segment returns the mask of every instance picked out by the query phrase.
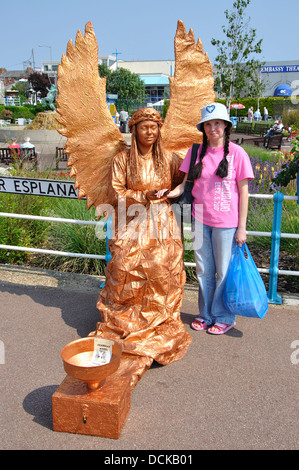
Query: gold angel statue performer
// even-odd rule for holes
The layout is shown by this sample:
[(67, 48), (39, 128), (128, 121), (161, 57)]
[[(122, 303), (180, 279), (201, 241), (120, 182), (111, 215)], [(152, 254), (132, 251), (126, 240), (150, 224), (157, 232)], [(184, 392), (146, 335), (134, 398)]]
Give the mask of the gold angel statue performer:
[(58, 132), (67, 137), (66, 151), (69, 155), (68, 164), (71, 168), (79, 198), (86, 197), (88, 210), (93, 204), (101, 216), (104, 208), (113, 207), (113, 236), (108, 243), (112, 258), (107, 265), (105, 286), (100, 293), (97, 306), (101, 314), (101, 319), (92, 335), (98, 335), (121, 342), (123, 349), (121, 364), (116, 373), (130, 377), (132, 388), (154, 361), (164, 365), (179, 359), (185, 354), (191, 341), (191, 336), (185, 329), (180, 317), (185, 279), (182, 238), (177, 235), (177, 223), (166, 197), (158, 201), (154, 192), (163, 188), (172, 188), (182, 180), (183, 176), (179, 171), (180, 162), (192, 144), (203, 140), (196, 128), (202, 107), (214, 101), (212, 66), (199, 39), (196, 45), (192, 29), (187, 35), (183, 22), (178, 21), (175, 43), (175, 74), (170, 79), (170, 105), (163, 125), (159, 113), (152, 108), (143, 108), (135, 112), (129, 123), (132, 136), (130, 149), (112, 118), (106, 102), (106, 80), (98, 75), (98, 45), (91, 23), (87, 23), (84, 36), (78, 30), (75, 45), (70, 40), (58, 70), (58, 121), (63, 126)]

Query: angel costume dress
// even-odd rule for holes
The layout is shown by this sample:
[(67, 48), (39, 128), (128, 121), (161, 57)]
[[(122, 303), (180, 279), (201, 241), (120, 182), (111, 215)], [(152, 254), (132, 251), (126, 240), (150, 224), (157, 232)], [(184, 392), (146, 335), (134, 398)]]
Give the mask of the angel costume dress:
[[(135, 178), (131, 173), (129, 163), (129, 150), (120, 153), (114, 157), (112, 168), (112, 186), (118, 198), (126, 198), (122, 214), (117, 210), (114, 238), (109, 241), (109, 248), (112, 258), (107, 265), (105, 286), (100, 294), (97, 305), (101, 313), (103, 323), (98, 323), (96, 334), (120, 342), (123, 348), (122, 364), (119, 373), (132, 375), (132, 385), (137, 381), (154, 360), (164, 365), (181, 358), (186, 353), (192, 337), (186, 332), (180, 316), (185, 280), (185, 273), (183, 261), (183, 245), (173, 213), (169, 210), (170, 202), (148, 199), (146, 193), (172, 186), (172, 182), (177, 182), (179, 176), (184, 177), (178, 170), (181, 160), (169, 152), (164, 154), (166, 167), (162, 178), (157, 175), (151, 153), (145, 156), (138, 154), (138, 174)], [(130, 122), (130, 127), (143, 120), (161, 121), (159, 113), (152, 109), (143, 108), (135, 113)], [(120, 221), (124, 215), (127, 224), (123, 232)]]
[[(196, 128), (202, 107), (215, 100), (213, 73), (212, 66), (200, 40), (195, 43), (193, 29), (187, 34), (184, 24), (179, 20), (175, 40), (175, 55), (176, 59), (174, 76), (169, 78), (170, 90), (169, 108), (161, 130), (164, 153), (164, 170), (161, 177), (155, 170), (152, 156), (136, 158), (137, 171), (128, 165), (131, 155), (126, 142), (113, 120), (106, 101), (106, 79), (98, 75), (98, 46), (91, 22), (86, 24), (85, 35), (78, 31), (75, 44), (70, 40), (58, 68), (58, 78), (57, 119), (61, 126), (59, 133), (67, 138), (64, 151), (69, 155), (68, 164), (71, 168), (71, 176), (75, 176), (75, 187), (78, 191), (78, 198), (86, 197), (87, 208), (110, 204), (115, 208), (115, 232), (109, 243), (109, 248), (112, 258), (107, 265), (105, 286), (100, 294), (97, 306), (101, 313), (102, 321), (91, 334), (113, 339), (123, 344), (122, 362), (116, 373), (130, 377), (133, 386), (155, 359), (159, 364), (167, 364), (182, 357), (190, 344), (191, 336), (185, 331), (180, 315), (185, 277), (183, 262), (183, 244), (180, 236), (175, 235), (176, 223), (169, 214), (169, 201), (162, 206), (147, 197), (149, 191), (173, 187), (180, 182), (176, 180), (181, 160), (194, 142), (202, 143), (202, 136)], [(127, 226), (120, 237), (119, 229), (126, 225), (118, 220), (123, 217), (121, 200), (117, 200), (117, 195), (126, 200), (125, 213)], [(147, 108), (152, 120), (160, 120), (153, 108)], [(145, 211), (148, 215), (152, 210), (155, 215), (147, 219), (139, 216)], [(133, 208), (137, 202), (140, 209)]]

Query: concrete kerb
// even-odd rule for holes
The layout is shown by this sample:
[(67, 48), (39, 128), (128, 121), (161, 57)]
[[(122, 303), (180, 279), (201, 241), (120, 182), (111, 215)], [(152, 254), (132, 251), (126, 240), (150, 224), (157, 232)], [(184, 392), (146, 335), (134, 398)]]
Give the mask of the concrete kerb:
[[(41, 129), (34, 130), (32, 129), (28, 129), (24, 126), (15, 127), (8, 127), (0, 128), (0, 144), (2, 147), (5, 146), (8, 140), (16, 139), (19, 144), (23, 142), (25, 137), (29, 136), (31, 141), (34, 145), (39, 144), (56, 144), (56, 146), (63, 147), (66, 142), (66, 137), (62, 136), (57, 130)], [(122, 134), (127, 143), (130, 144), (131, 138), (131, 134)]]
[(28, 136), (33, 144), (54, 143), (62, 147), (66, 141), (66, 138), (60, 134), (59, 134), (57, 130), (47, 130), (49, 129), (41, 130), (36, 130), (26, 129), (24, 126), (19, 128), (0, 128), (0, 142), (5, 143), (9, 140), (15, 139), (21, 144), (24, 140), (24, 138)]
[[(46, 287), (50, 287), (63, 289), (71, 291), (91, 291), (98, 292), (102, 283), (104, 282), (105, 278), (104, 276), (99, 276), (66, 272), (49, 270), (45, 269), (28, 267), (27, 266), (7, 265), (0, 264), (0, 283), (3, 284), (17, 284), (25, 286)], [(282, 298), (282, 305), (291, 306), (299, 306), (299, 294), (286, 292), (279, 293)], [(198, 289), (196, 284), (185, 284), (185, 295), (192, 298), (197, 296)]]

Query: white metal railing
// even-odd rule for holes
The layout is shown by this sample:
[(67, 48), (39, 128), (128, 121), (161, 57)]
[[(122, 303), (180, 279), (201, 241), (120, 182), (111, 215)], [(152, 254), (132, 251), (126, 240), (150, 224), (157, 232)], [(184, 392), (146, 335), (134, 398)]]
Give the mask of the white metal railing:
[[(90, 221), (71, 219), (53, 217), (39, 216), (35, 216), (23, 214), (7, 213), (0, 212), (0, 217), (17, 218), (30, 220), (34, 220), (50, 222), (67, 223), (79, 224), (84, 225), (91, 225), (104, 226), (104, 222), (96, 221)], [(106, 260), (106, 256), (104, 255), (86, 254), (52, 250), (34, 248), (24, 247), (9, 245), (4, 245), (0, 244), (0, 249), (17, 250), (15, 251), (31, 252), (43, 254), (56, 255), (85, 258), (100, 259)]]

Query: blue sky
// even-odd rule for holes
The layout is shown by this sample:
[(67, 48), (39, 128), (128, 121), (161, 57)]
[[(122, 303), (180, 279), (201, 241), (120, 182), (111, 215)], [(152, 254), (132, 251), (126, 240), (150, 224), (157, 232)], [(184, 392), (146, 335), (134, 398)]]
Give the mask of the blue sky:
[[(2, 15), (0, 34), (0, 66), (10, 70), (23, 69), (23, 61), (30, 59), (33, 48), (36, 67), (44, 60), (49, 60), (51, 49), (53, 60), (60, 60), (69, 39), (75, 40), (77, 29), (84, 31), (85, 25), (88, 21), (92, 21), (99, 45), (99, 54), (111, 54), (118, 50), (120, 60), (165, 60), (174, 58), (174, 48), (173, 43), (178, 19), (184, 21), (187, 31), (192, 28), (196, 37), (203, 41), (204, 50), (208, 53), (212, 64), (216, 54), (216, 48), (211, 45), (211, 38), (222, 39), (222, 25), (226, 23), (224, 10), (232, 8), (233, 0), (152, 0), (148, 1), (126, 0), (53, 0), (46, 2), (39, 0), (14, 0), (12, 4), (6, 4), (9, 13), (5, 13), (5, 6), (1, 7)], [(251, 0), (245, 14), (251, 18), (250, 25), (257, 30), (257, 38), (263, 38), (263, 53), (258, 56), (259, 60), (276, 61), (299, 59), (298, 48), (298, 30), (299, 4), (298, 0), (290, 0), (286, 3), (279, 0)], [(38, 47), (39, 44), (52, 47)]]

